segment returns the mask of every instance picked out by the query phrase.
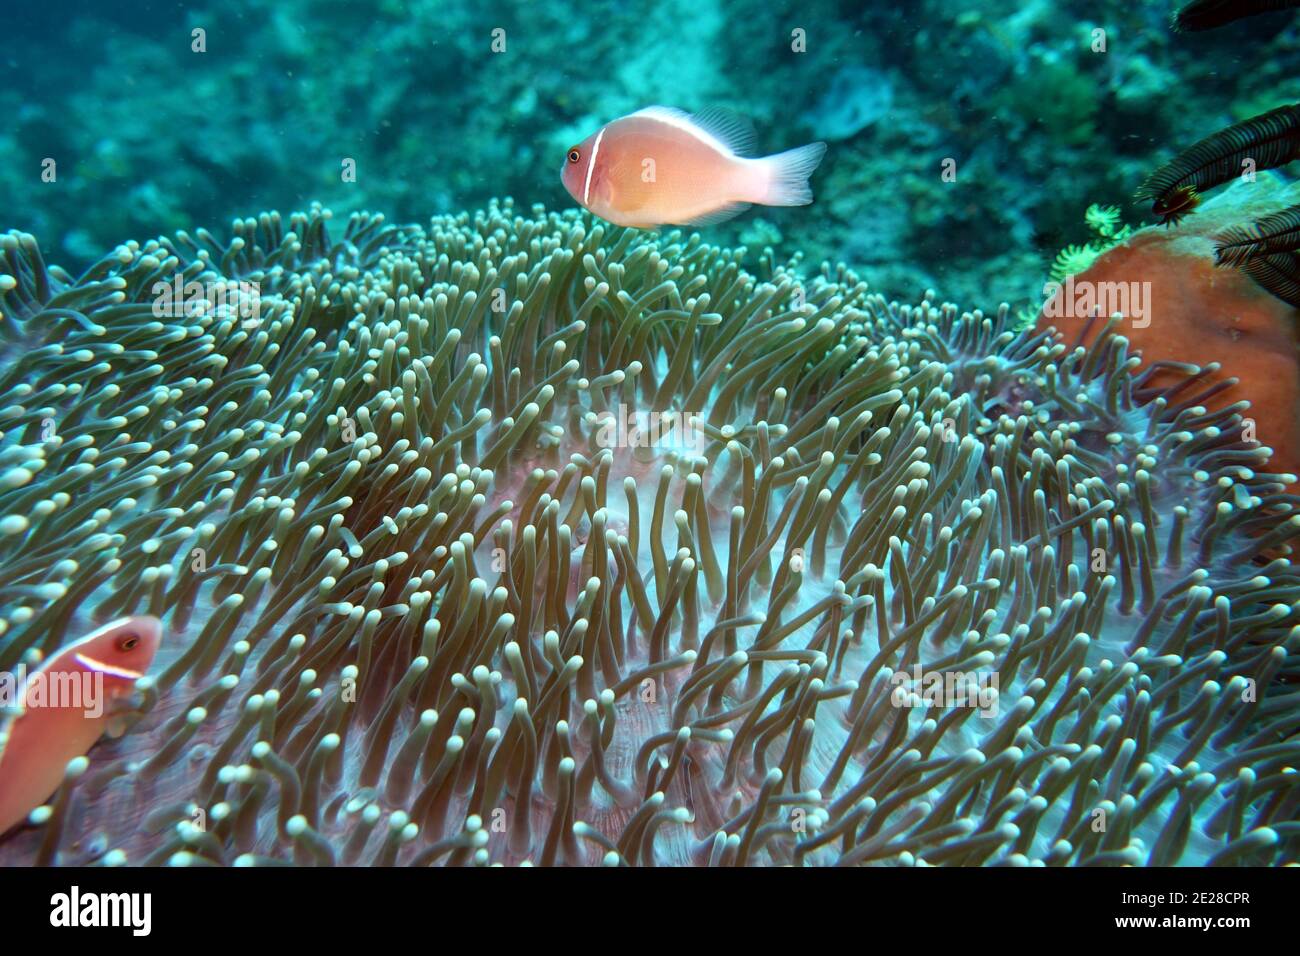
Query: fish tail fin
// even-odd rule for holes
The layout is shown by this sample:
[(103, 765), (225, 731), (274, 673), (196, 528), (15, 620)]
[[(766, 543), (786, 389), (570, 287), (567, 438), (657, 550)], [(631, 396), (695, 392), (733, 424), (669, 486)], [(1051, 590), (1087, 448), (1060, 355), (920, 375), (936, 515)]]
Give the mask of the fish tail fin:
[(809, 204), (814, 200), (809, 178), (819, 165), (827, 149), (825, 142), (816, 142), (766, 157), (759, 161), (767, 168), (767, 186), (763, 197), (759, 200), (762, 204), (772, 206), (793, 206)]

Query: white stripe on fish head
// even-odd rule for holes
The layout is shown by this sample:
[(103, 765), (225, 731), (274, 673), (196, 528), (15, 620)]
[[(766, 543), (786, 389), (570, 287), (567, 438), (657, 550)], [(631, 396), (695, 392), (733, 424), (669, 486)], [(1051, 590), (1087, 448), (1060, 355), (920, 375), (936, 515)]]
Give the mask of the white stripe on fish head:
[(79, 664), (90, 671), (102, 673), (106, 676), (132, 680), (138, 680), (146, 675), (139, 672), (115, 666), (95, 659), (83, 654), (77, 653), (74, 657)]
[(596, 136), (588, 162), (584, 186), (582, 202), (584, 207), (588, 207), (591, 184), (594, 171), (601, 143), (607, 127), (602, 127)]

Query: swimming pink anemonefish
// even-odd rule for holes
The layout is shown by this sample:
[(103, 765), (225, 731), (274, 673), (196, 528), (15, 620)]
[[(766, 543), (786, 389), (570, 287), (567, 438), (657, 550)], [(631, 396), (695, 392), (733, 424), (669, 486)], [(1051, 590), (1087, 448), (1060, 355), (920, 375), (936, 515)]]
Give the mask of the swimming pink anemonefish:
[(750, 157), (755, 139), (749, 122), (728, 111), (714, 109), (692, 114), (663, 106), (651, 106), (609, 123), (567, 151), (561, 178), (569, 194), (592, 213), (616, 225), (650, 229), (664, 224), (703, 225), (726, 221), (752, 205), (791, 206), (810, 204), (813, 198), (808, 180), (826, 152), (822, 141), (765, 157)]

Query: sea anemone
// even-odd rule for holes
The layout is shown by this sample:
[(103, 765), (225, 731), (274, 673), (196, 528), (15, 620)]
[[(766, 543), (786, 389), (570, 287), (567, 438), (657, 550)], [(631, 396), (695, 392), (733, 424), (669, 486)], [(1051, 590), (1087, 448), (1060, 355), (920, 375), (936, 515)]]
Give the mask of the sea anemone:
[[(12, 232), (0, 242), (0, 305), (9, 364), (0, 377), (0, 669), (37, 661), (106, 616), (152, 612), (169, 628), (131, 729), (72, 764), (59, 792), (0, 843), (2, 863), (807, 865), (1287, 863), (1297, 859), (1295, 571), (1287, 556), (1300, 519), (1261, 447), (1236, 440), (1241, 407), (1206, 411), (1193, 370), (1169, 387), (1144, 381), (1113, 321), (1085, 347), (953, 305), (887, 303), (844, 266), (808, 276), (764, 253), (758, 277), (699, 236), (608, 228), (577, 212), (519, 214), (508, 200), (479, 213), (437, 217), (426, 230), (358, 213), (334, 240), (325, 210), (236, 221), (226, 241), (205, 231), (121, 247), (76, 278), (45, 263), (33, 238)], [(225, 304), (159, 310), (159, 287), (245, 288), (259, 314)]]

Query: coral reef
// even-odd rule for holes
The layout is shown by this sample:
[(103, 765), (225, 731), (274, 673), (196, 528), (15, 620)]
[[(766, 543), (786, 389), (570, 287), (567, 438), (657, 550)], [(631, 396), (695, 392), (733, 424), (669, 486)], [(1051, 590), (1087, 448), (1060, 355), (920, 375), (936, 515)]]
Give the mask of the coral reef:
[(834, 141), (849, 139), (887, 116), (893, 101), (893, 80), (886, 74), (858, 64), (841, 67), (834, 75), (826, 92), (816, 106), (810, 120), (810, 125), (819, 139)]
[[(1300, 519), (1261, 448), (1237, 441), (1241, 407), (1208, 410), (1195, 373), (1167, 385), (1142, 372), (1113, 321), (1085, 347), (1014, 329), (1009, 310), (963, 312), (928, 295), (910, 306), (886, 301), (844, 266), (806, 274), (769, 256), (747, 271), (740, 253), (676, 231), (656, 236), (505, 203), (407, 228), (357, 213), (333, 230), (325, 210), (237, 220), (224, 240), (204, 230), (119, 247), (76, 277), (46, 261), (30, 234), (0, 238), (0, 301), (7, 366), (0, 380), (0, 669), (46, 656), (100, 619), (130, 612), (161, 616), (167, 631), (131, 731), (76, 762), (50, 806), (0, 841), (0, 862), (728, 865), (1285, 863), (1297, 861), (1294, 601), (1300, 578), (1286, 555)], [(261, 297), (250, 319), (241, 300), (158, 303), (176, 276), (207, 289), (244, 283)]]

